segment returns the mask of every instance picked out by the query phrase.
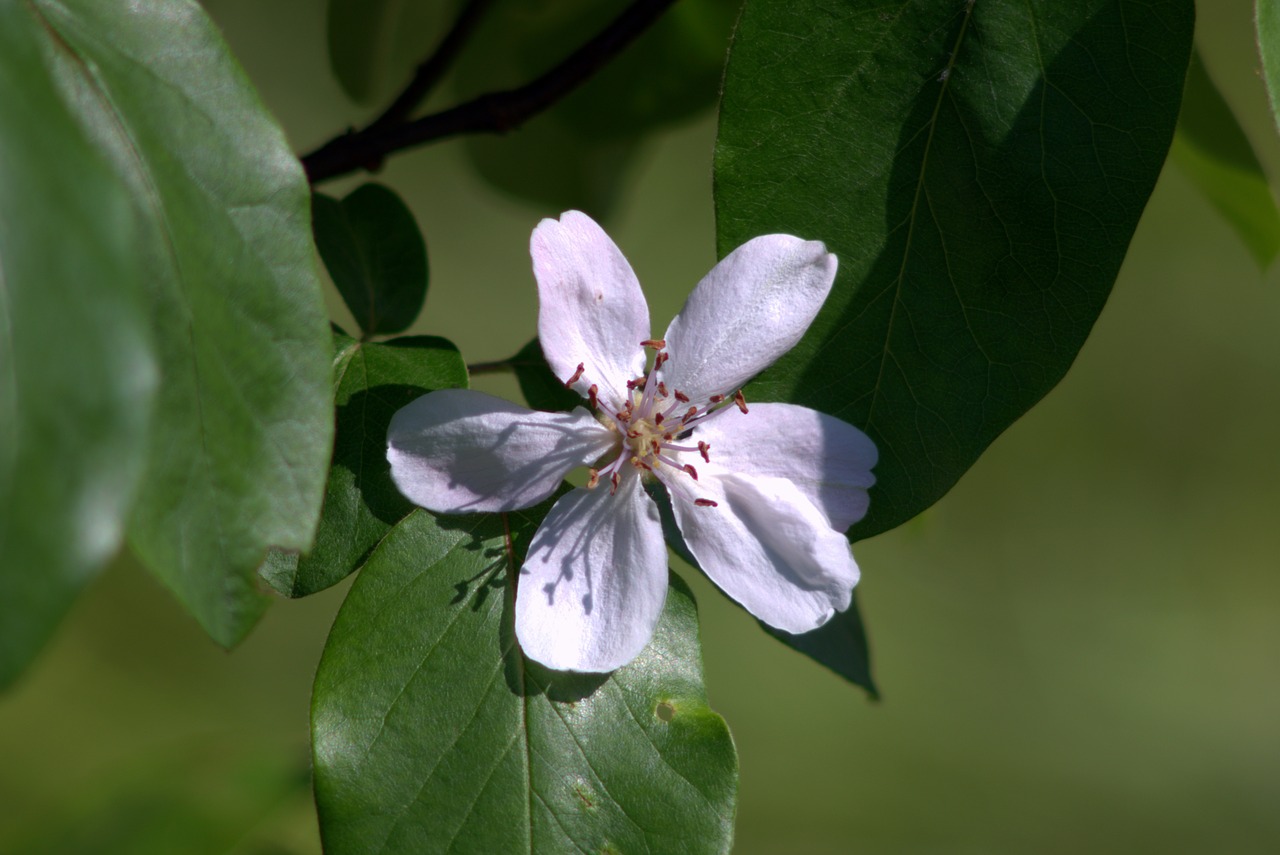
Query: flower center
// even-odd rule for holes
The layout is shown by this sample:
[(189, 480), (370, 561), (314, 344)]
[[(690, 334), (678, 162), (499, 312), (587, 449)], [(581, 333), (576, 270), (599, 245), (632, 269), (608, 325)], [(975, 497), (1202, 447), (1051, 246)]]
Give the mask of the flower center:
[[(710, 462), (710, 444), (690, 438), (698, 425), (732, 408), (724, 395), (713, 395), (701, 406), (692, 403), (689, 397), (677, 389), (670, 389), (658, 378), (661, 367), (669, 358), (663, 340), (647, 340), (640, 343), (657, 351), (652, 370), (643, 376), (627, 382), (626, 407), (620, 412), (603, 411), (609, 422), (623, 436), (619, 453), (612, 462), (598, 470), (592, 469), (588, 488), (594, 488), (603, 479), (610, 481), (612, 491), (616, 491), (622, 467), (627, 464), (661, 479), (677, 472), (687, 474), (696, 481), (699, 475), (692, 464), (680, 462), (680, 454), (698, 453), (705, 462)], [(738, 390), (731, 400), (744, 415), (748, 410), (742, 392)], [(592, 406), (598, 406), (597, 388), (592, 385), (589, 396)], [(712, 500), (698, 499), (698, 505), (715, 506)]]

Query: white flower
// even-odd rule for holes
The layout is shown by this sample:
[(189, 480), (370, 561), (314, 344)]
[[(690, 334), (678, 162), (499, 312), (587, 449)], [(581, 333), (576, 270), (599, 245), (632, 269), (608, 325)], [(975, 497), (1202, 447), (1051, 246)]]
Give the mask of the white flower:
[[(516, 635), (526, 655), (555, 670), (608, 672), (635, 658), (654, 633), (667, 591), (667, 557), (658, 509), (641, 482), (651, 477), (666, 487), (684, 542), (705, 573), (727, 594), (769, 626), (794, 634), (813, 630), (849, 605), (859, 572), (843, 532), (866, 513), (877, 449), (860, 430), (824, 413), (788, 404), (745, 404), (739, 387), (798, 343), (832, 288), (837, 262), (822, 244), (784, 235), (758, 236), (728, 255), (700, 282), (661, 340), (651, 340), (647, 304), (629, 263), (603, 230), (583, 213), (571, 211), (534, 229), (530, 246), (540, 297), (539, 337), (550, 368), (589, 401), (596, 415), (581, 407), (568, 414), (535, 412), (470, 390), (443, 390), (424, 395), (395, 414), (388, 431), (388, 456), (394, 481), (410, 500), (437, 513), (498, 512), (528, 507), (550, 496), (573, 467), (594, 465), (588, 487), (573, 489), (555, 503), (532, 540), (516, 592)], [(646, 375), (646, 348), (656, 354)]]

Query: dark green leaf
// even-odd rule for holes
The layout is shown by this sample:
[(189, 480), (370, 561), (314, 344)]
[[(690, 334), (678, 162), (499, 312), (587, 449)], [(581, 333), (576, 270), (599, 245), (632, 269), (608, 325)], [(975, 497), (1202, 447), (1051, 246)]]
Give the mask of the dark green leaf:
[(860, 612), (855, 590), (853, 601), (845, 612), (838, 613), (827, 623), (815, 630), (801, 635), (793, 635), (760, 623), (764, 630), (785, 644), (808, 656), (851, 682), (865, 689), (872, 700), (880, 698), (872, 677), (869, 645), (865, 628)]
[(726, 77), (716, 158), (718, 241), (721, 255), (755, 235), (780, 231), (825, 241), (840, 258), (840, 273), (826, 306), (800, 346), (752, 384), (747, 398), (793, 401), (827, 411), (867, 430), (881, 452), (869, 516), (850, 531), (858, 539), (891, 528), (915, 515), (942, 496), (1001, 432), (1053, 387), (1068, 369), (1101, 310), (1170, 144), (1190, 50), (1193, 14), (1192, 0), (1094, 0), (1072, 3), (915, 1), (899, 6), (749, 0), (739, 24)]
[(412, 324), (421, 310), (428, 286), (428, 266), (426, 246), (411, 211), (394, 192), (378, 184), (366, 183), (340, 201), (319, 193), (313, 196), (313, 226), (317, 247), (336, 286), (366, 336), (401, 332)]
[(546, 506), (532, 512), (436, 519), (418, 510), (390, 533), (367, 563), (338, 615), (317, 672), (312, 714), (317, 802), (326, 852), (335, 855), (360, 852), (725, 852), (730, 847), (737, 773), (733, 744), (723, 720), (707, 706), (699, 661), (696, 610), (690, 592), (674, 574), (657, 636), (634, 662), (608, 676), (549, 672), (524, 659), (514, 641), (512, 568)]
[(1280, 251), (1280, 216), (1266, 176), (1249, 141), (1228, 105), (1211, 80), (1198, 56), (1194, 53), (1187, 78), (1178, 130), (1171, 153), (1174, 159), (1237, 232), (1261, 267), (1266, 268)]
[(327, 36), (331, 69), (345, 92), (355, 101), (365, 103), (382, 99), (408, 82), (416, 65), (429, 54), (446, 31), (461, 3), (457, 0), (429, 0), (425, 2), (404, 2), (400, 0), (330, 0), (327, 18)]
[(420, 396), (436, 389), (467, 387), (467, 370), (456, 348), (447, 340), (431, 337), (408, 337), (381, 343), (363, 343), (337, 333), (334, 365), (337, 413), (334, 453), (314, 548), (307, 554), (272, 552), (260, 573), (275, 590), (290, 597), (305, 596), (331, 586), (359, 568), (386, 533), (415, 507), (399, 493), (391, 479), (386, 456), (386, 432), (394, 412)]
[(532, 409), (547, 411), (569, 411), (584, 404), (583, 398), (576, 392), (568, 388), (554, 375), (546, 361), (539, 340), (535, 338), (523, 347), (517, 354), (503, 361), (511, 365), (526, 401)]
[(123, 4), (78, 0), (32, 0), (63, 95), (130, 189), (145, 228), (143, 254), (163, 375), (152, 428), (149, 467), (129, 526), (130, 545), (220, 644), (232, 645), (244, 636), (269, 601), (258, 592), (256, 571), (269, 547), (309, 548), (322, 500), (333, 430), (329, 340), (309, 224), (309, 193), (300, 165), (200, 6), (178, 0)]
[[(575, 208), (601, 218), (608, 213), (647, 134), (711, 108), (718, 91), (730, 29), (740, 0), (687, 0), (668, 11), (620, 55), (548, 111), (501, 139), (471, 137), (466, 148), (481, 175), (500, 190), (538, 202), (552, 212)], [(551, 68), (589, 40), (630, 4), (630, 0), (570, 0), (551, 4), (542, 0), (515, 0), (496, 6), (478, 30), (472, 47), (463, 55), (454, 86), (462, 98), (523, 85)]]
[(8, 685), (42, 646), (81, 588), (120, 547), (126, 518), (145, 463), (146, 429), (158, 373), (149, 340), (142, 271), (136, 259), (135, 226), (127, 190), (81, 133), (54, 87), (38, 46), (46, 35), (29, 6), (0, 3), (0, 688)]

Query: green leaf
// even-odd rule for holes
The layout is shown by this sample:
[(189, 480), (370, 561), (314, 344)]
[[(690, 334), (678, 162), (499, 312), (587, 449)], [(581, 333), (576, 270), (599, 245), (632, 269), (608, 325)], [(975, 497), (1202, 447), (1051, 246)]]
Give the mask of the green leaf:
[(1273, 119), (1280, 128), (1280, 4), (1272, 0), (1257, 0), (1255, 12), (1258, 46), (1262, 64), (1262, 74), (1269, 97)]
[(382, 185), (368, 182), (340, 200), (318, 193), (313, 196), (313, 226), (317, 247), (336, 286), (366, 336), (401, 332), (412, 324), (422, 309), (428, 285), (428, 266), (426, 246), (412, 213), (398, 195)]
[(230, 647), (244, 636), (269, 601), (258, 592), (256, 571), (269, 547), (307, 549), (314, 534), (330, 455), (333, 425), (329, 361), (331, 351), (309, 223), (309, 193), (301, 167), (207, 16), (196, 3), (168, 0), (123, 4), (78, 0), (35, 0), (27, 5), (42, 21), (45, 45), (64, 99), (74, 104), (80, 121), (129, 187), (144, 227), (143, 255), (163, 376), (152, 426), (149, 466), (129, 528), (129, 543), (146, 565), (172, 590), (217, 642)]
[[(468, 137), (465, 148), (481, 176), (503, 192), (536, 202), (551, 212), (575, 208), (603, 218), (611, 209), (648, 134), (701, 113), (714, 104), (722, 74), (728, 37), (740, 0), (688, 0), (673, 7), (623, 51), (576, 90), (519, 129), (500, 138)], [(495, 6), (475, 34), (475, 42), (462, 57), (456, 74), (455, 89), (460, 99), (517, 87), (543, 74), (597, 34), (629, 5), (629, 0), (515, 0)]]
[(9, 685), (45, 642), (82, 587), (120, 547), (126, 518), (145, 463), (146, 429), (157, 378), (143, 293), (143, 273), (135, 257), (135, 226), (127, 190), (81, 133), (52, 83), (38, 46), (46, 35), (28, 6), (5, 2), (0, 5), (0, 557), (0, 688)]
[(337, 617), (317, 671), (312, 714), (317, 803), (326, 853), (364, 852), (726, 852), (730, 847), (737, 778), (736, 757), (725, 721), (708, 707), (699, 662), (696, 610), (689, 590), (674, 574), (656, 637), (635, 661), (608, 676), (549, 672), (523, 658), (513, 638), (513, 568), (547, 506), (520, 514), (435, 519), (419, 510), (388, 535), (363, 570)]
[(1185, 88), (1181, 115), (1171, 154), (1173, 158), (1237, 232), (1261, 268), (1267, 267), (1280, 251), (1280, 216), (1266, 176), (1251, 145), (1228, 105), (1208, 75), (1198, 55), (1193, 53)]
[(503, 361), (512, 367), (526, 402), (533, 409), (545, 411), (569, 411), (584, 404), (583, 398), (576, 392), (568, 388), (554, 375), (545, 359), (539, 340), (534, 338), (514, 355)]
[(327, 36), (331, 69), (347, 95), (357, 102), (366, 103), (382, 99), (408, 82), (416, 65), (430, 53), (448, 28), (461, 4), (458, 0), (411, 2), (400, 0), (329, 0), (327, 20)]
[(306, 596), (331, 586), (359, 568), (386, 533), (415, 508), (394, 486), (386, 458), (386, 432), (394, 412), (431, 390), (467, 387), (467, 369), (454, 344), (436, 337), (406, 337), (379, 344), (361, 343), (341, 333), (335, 335), (336, 433), (332, 466), (326, 487), (324, 505), (313, 549), (307, 554), (272, 552), (260, 573), (274, 589), (289, 597)]
[(760, 621), (761, 628), (785, 644), (813, 659), (845, 679), (865, 689), (871, 700), (879, 700), (879, 692), (872, 678), (869, 643), (859, 608), (856, 590), (848, 610), (837, 614), (827, 623), (815, 630), (799, 635), (794, 635), (768, 626)]
[(824, 309), (802, 343), (750, 386), (747, 398), (793, 401), (831, 413), (865, 429), (881, 449), (870, 513), (850, 534), (861, 539), (901, 524), (940, 498), (1000, 433), (1052, 388), (1066, 372), (1101, 311), (1171, 141), (1191, 45), (1192, 0), (1093, 0), (1071, 3), (915, 1), (900, 7), (749, 0), (738, 26), (726, 76), (715, 165), (718, 247), (722, 255), (756, 234), (783, 232), (825, 241), (840, 259), (840, 274)]

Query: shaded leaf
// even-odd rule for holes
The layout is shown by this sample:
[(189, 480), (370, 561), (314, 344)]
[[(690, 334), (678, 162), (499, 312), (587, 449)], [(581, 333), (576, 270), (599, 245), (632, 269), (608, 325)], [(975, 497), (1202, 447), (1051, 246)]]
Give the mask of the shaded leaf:
[(1191, 45), (1193, 6), (1190, 0), (1107, 0), (1046, 4), (918, 0), (897, 7), (749, 0), (737, 29), (725, 82), (716, 159), (717, 242), (722, 255), (758, 233), (784, 232), (825, 241), (840, 258), (840, 272), (828, 303), (802, 343), (752, 384), (747, 398), (792, 401), (826, 411), (865, 429), (881, 449), (869, 516), (851, 530), (853, 538), (867, 537), (909, 519), (942, 496), (1001, 432), (1053, 387), (1070, 366), (1104, 303), (1170, 144)]
[(143, 253), (162, 377), (151, 437), (149, 466), (129, 528), (129, 543), (147, 567), (168, 585), (218, 643), (230, 646), (246, 635), (268, 601), (256, 589), (256, 571), (269, 547), (308, 548), (318, 517), (333, 431), (327, 326), (311, 240), (308, 190), (301, 167), (209, 19), (196, 3), (167, 0), (120, 4), (75, 0), (33, 0), (64, 98), (75, 104), (79, 119), (128, 186), (144, 226)]
[(406, 337), (382, 343), (361, 343), (341, 333), (335, 335), (336, 432), (332, 465), (326, 487), (324, 505), (313, 549), (307, 554), (272, 552), (260, 573), (275, 590), (289, 597), (306, 596), (331, 586), (359, 568), (385, 534), (415, 508), (395, 487), (386, 457), (388, 424), (396, 411), (418, 397), (436, 389), (467, 387), (467, 372), (456, 346), (444, 339), (424, 336)]
[(127, 189), (85, 138), (53, 84), (38, 47), (47, 35), (28, 6), (0, 3), (0, 557), (0, 688), (8, 685), (39, 650), (82, 587), (120, 547), (126, 518), (145, 463), (146, 429), (157, 378), (143, 288), (143, 273), (135, 254), (136, 231)]
[(428, 2), (404, 2), (400, 0), (329, 0), (326, 30), (331, 70), (348, 96), (361, 104), (381, 100), (407, 83), (417, 65), (429, 54), (446, 31), (461, 4), (458, 0), (432, 0)]
[(535, 338), (514, 355), (502, 361), (511, 365), (526, 401), (532, 409), (547, 411), (570, 411), (579, 406), (584, 406), (584, 400), (578, 393), (568, 388), (554, 375), (545, 359), (539, 340)]
[(1272, 0), (1257, 0), (1255, 8), (1255, 19), (1259, 52), (1262, 63), (1262, 74), (1269, 97), (1273, 119), (1280, 128), (1280, 5)]
[(367, 182), (341, 200), (318, 193), (313, 196), (313, 226), (317, 247), (334, 283), (366, 336), (401, 332), (411, 325), (422, 309), (428, 286), (428, 263), (426, 246), (412, 213), (398, 195), (382, 185)]
[(1171, 152), (1173, 158), (1241, 237), (1260, 267), (1266, 268), (1280, 251), (1280, 216), (1266, 176), (1251, 145), (1228, 105), (1211, 80), (1197, 54), (1193, 54), (1187, 78), (1178, 130)]
[(390, 533), (366, 565), (338, 615), (317, 672), (312, 714), (317, 802), (325, 848), (328, 853), (515, 852), (726, 852), (731, 842), (737, 772), (733, 745), (724, 721), (707, 706), (699, 662), (696, 611), (690, 591), (674, 574), (657, 635), (638, 659), (609, 676), (549, 672), (524, 659), (513, 639), (513, 568), (547, 506), (519, 514), (440, 518), (418, 510)]

